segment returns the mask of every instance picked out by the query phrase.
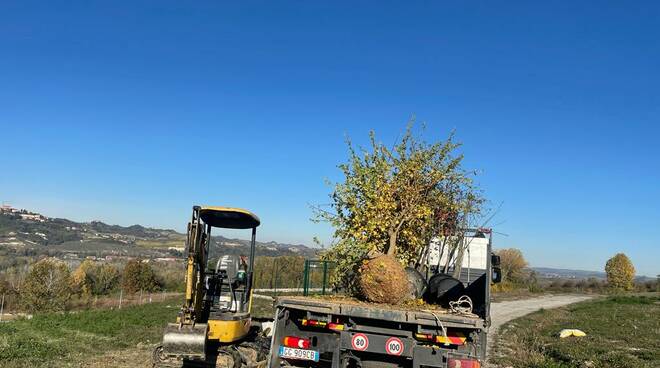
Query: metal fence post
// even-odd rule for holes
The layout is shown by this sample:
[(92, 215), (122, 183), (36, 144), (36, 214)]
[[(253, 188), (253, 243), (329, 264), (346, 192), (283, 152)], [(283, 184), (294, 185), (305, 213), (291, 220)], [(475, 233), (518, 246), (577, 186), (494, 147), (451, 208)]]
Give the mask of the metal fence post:
[(123, 289), (120, 289), (120, 291), (119, 304), (118, 309), (121, 309), (123, 296)]
[(274, 295), (277, 295), (278, 277), (278, 263), (275, 257), (274, 262), (274, 274), (273, 278), (274, 288)]
[(309, 260), (305, 260), (304, 265), (303, 284), (303, 294), (304, 296), (308, 296), (308, 292), (309, 272)]
[(326, 290), (327, 272), (327, 261), (323, 261), (323, 270), (322, 289), (322, 295), (325, 295)]
[(2, 300), (0, 304), (0, 321), (2, 321), (4, 310), (4, 308), (5, 294), (2, 295)]

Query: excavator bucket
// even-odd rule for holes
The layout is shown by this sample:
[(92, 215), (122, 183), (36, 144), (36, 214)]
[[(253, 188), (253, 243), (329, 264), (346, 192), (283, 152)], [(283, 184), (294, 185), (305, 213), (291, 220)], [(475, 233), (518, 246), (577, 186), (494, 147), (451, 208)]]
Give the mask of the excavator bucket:
[(204, 360), (208, 329), (208, 325), (204, 323), (200, 323), (193, 325), (181, 325), (177, 323), (169, 323), (165, 330), (163, 341), (163, 346), (162, 353), (166, 358), (183, 359)]

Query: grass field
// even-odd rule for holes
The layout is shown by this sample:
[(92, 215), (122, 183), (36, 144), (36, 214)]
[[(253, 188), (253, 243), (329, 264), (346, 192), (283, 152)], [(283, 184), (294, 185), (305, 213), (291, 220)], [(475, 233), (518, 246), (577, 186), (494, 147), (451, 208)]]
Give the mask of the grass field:
[[(660, 297), (657, 293), (649, 296), (623, 296), (606, 298), (580, 303), (557, 309), (543, 310), (510, 322), (502, 327), (491, 360), (500, 366), (507, 367), (554, 368), (593, 368), (597, 367), (618, 368), (660, 368)], [(558, 338), (558, 332), (565, 328), (575, 328), (583, 330), (588, 336), (579, 338), (573, 337), (562, 339)]]
[[(161, 340), (165, 324), (174, 321), (179, 307), (180, 298), (161, 302), (129, 307), (118, 310), (88, 310), (75, 313), (35, 315), (32, 319), (23, 319), (0, 324), (0, 366), (22, 368), (77, 366), (85, 360), (111, 351), (126, 350), (158, 344)], [(254, 314), (260, 317), (272, 317), (272, 303), (266, 300), (255, 299)]]
[(166, 249), (170, 247), (181, 248), (185, 247), (185, 238), (180, 239), (156, 240), (140, 240), (136, 241), (136, 245), (140, 247), (147, 248), (153, 248)]

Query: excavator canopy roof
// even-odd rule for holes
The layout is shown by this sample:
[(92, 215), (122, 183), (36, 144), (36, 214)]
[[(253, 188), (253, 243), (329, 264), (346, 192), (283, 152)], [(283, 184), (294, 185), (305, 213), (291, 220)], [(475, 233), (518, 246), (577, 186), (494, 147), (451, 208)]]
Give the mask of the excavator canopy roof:
[(200, 216), (203, 222), (213, 227), (239, 229), (244, 229), (255, 228), (260, 225), (260, 220), (256, 215), (244, 209), (227, 207), (201, 206), (200, 209)]

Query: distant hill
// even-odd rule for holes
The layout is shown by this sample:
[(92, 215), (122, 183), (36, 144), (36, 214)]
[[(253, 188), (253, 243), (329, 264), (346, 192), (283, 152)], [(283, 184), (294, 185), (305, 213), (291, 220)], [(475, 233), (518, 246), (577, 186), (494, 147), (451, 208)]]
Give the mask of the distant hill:
[(605, 272), (597, 271), (578, 270), (566, 269), (562, 269), (543, 267), (532, 267), (531, 269), (535, 271), (543, 278), (562, 278), (583, 279), (592, 278), (605, 279), (606, 277)]
[[(127, 226), (111, 225), (98, 221), (80, 223), (66, 219), (50, 218), (34, 212), (3, 207), (0, 213), (0, 255), (10, 253), (26, 255), (73, 253), (83, 256), (88, 255), (100, 256), (115, 255), (149, 257), (167, 257), (183, 255), (185, 244), (185, 235), (170, 229), (162, 229), (150, 228), (139, 225)], [(263, 256), (297, 255), (314, 258), (318, 250), (307, 246), (271, 242), (257, 242), (257, 254)], [(231, 239), (220, 236), (213, 236), (212, 254), (246, 254), (249, 250), (249, 240)]]
[[(569, 279), (582, 279), (595, 278), (605, 280), (606, 278), (606, 273), (601, 271), (576, 270), (570, 269), (560, 269), (544, 267), (532, 267), (531, 269), (537, 272), (541, 278), (554, 279), (554, 278)], [(635, 279), (640, 282), (642, 282), (654, 280), (654, 278), (645, 276), (638, 276)]]

